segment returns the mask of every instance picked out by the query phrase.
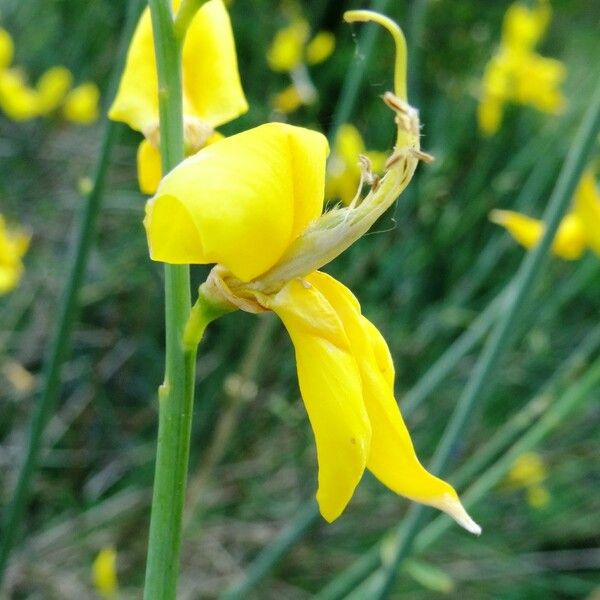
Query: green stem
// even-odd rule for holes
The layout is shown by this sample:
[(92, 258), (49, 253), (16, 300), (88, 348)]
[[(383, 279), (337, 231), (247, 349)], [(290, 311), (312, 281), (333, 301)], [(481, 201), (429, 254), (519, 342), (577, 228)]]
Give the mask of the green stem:
[[(165, 264), (165, 310), (166, 334), (165, 379), (159, 390), (159, 422), (157, 448), (144, 594), (144, 600), (175, 600), (179, 567), (182, 516), (187, 476), (194, 392), (196, 347), (184, 346), (183, 338), (191, 307), (189, 266)], [(149, 0), (152, 22), (159, 86), (160, 145), (162, 170), (166, 174), (184, 159), (181, 57), (181, 43), (175, 33), (169, 0)]]
[[(61, 388), (61, 368), (68, 354), (71, 336), (77, 314), (79, 296), (102, 202), (111, 157), (122, 125), (108, 121), (105, 127), (92, 187), (82, 206), (75, 245), (72, 251), (68, 277), (59, 305), (59, 312), (56, 329), (51, 339), (44, 365), (42, 388), (35, 405), (29, 431), (25, 457), (21, 466), (16, 486), (4, 516), (0, 546), (0, 588), (4, 576), (6, 565), (27, 505), (31, 480), (37, 468), (43, 433), (50, 416), (54, 411)], [(106, 98), (112, 100), (123, 66), (129, 41), (139, 13), (140, 0), (133, 0), (129, 5), (126, 23), (122, 33), (120, 46)]]
[[(543, 268), (550, 247), (561, 220), (567, 210), (576, 187), (594, 146), (600, 125), (600, 85), (597, 86), (590, 107), (584, 118), (575, 140), (570, 149), (549, 202), (544, 218), (547, 228), (539, 245), (526, 255), (516, 276), (514, 291), (504, 315), (493, 332), (457, 405), (432, 461), (431, 471), (442, 476), (447, 467), (458, 441), (463, 437), (477, 405), (490, 390), (501, 359), (509, 346), (535, 284)], [(410, 552), (415, 537), (425, 517), (424, 508), (416, 505), (411, 508), (400, 533), (396, 538), (389, 563), (383, 567), (383, 576), (378, 590), (374, 593), (373, 598), (379, 600), (386, 598), (392, 590), (400, 565)]]

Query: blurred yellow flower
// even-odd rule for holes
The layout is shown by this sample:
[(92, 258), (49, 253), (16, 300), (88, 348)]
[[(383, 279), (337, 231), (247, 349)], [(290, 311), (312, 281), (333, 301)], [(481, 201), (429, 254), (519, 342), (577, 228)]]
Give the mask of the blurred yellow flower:
[(542, 485), (534, 485), (527, 488), (526, 493), (527, 501), (529, 505), (533, 508), (539, 509), (543, 508), (548, 505), (551, 499), (550, 493), (546, 487)]
[(36, 87), (38, 98), (38, 115), (44, 115), (49, 114), (58, 108), (67, 94), (72, 82), (72, 77), (71, 73), (67, 68), (60, 66), (55, 66), (45, 71), (37, 82)]
[(304, 19), (296, 18), (287, 26), (277, 31), (272, 43), (267, 51), (267, 62), (272, 70), (282, 72), (290, 72), (302, 62), (303, 58), (303, 51), (310, 33), (310, 28), (308, 24)]
[[(229, 16), (222, 0), (210, 0), (201, 6), (188, 28), (182, 50), (182, 69), (184, 128), (187, 153), (191, 154), (204, 146), (214, 133), (214, 128), (235, 118), (247, 111), (248, 106), (242, 90), (238, 70), (233, 33)], [(116, 97), (109, 111), (109, 118), (127, 123), (131, 128), (141, 132), (149, 143), (138, 152), (138, 176), (141, 189), (147, 193), (155, 191), (151, 186), (161, 179), (159, 151), (160, 139), (158, 105), (158, 84), (150, 12), (147, 8), (140, 18), (129, 49), (125, 68)], [(178, 9), (179, 0), (173, 0), (173, 8)]]
[(367, 151), (362, 138), (357, 128), (350, 124), (343, 124), (337, 132), (333, 149), (328, 161), (325, 194), (327, 200), (339, 200), (344, 204), (349, 204), (359, 191), (362, 170), (359, 161), (359, 156), (366, 156), (371, 163), (372, 171), (377, 173), (382, 171), (387, 157), (385, 153), (374, 151)]
[(307, 44), (305, 53), (306, 57), (306, 62), (310, 65), (315, 65), (324, 62), (333, 52), (335, 48), (335, 37), (332, 32), (324, 31), (319, 31), (311, 41)]
[(108, 600), (116, 598), (116, 594), (118, 589), (117, 574), (116, 566), (117, 554), (114, 548), (110, 547), (106, 547), (101, 549), (94, 561), (92, 567), (92, 576), (93, 584), (98, 593), (103, 599)]
[(12, 62), (14, 54), (14, 44), (12, 38), (8, 32), (4, 29), (0, 27), (0, 69), (3, 69), (9, 66)]
[(394, 369), (389, 350), (379, 331), (362, 314), (357, 299), (343, 284), (317, 270), (359, 237), (408, 184), (417, 162), (419, 135), (415, 112), (393, 96), (388, 101), (405, 117), (396, 121), (410, 128), (411, 145), (388, 163), (388, 171), (380, 186), (353, 208), (336, 209), (321, 215), (324, 194), (327, 141), (320, 133), (280, 123), (267, 124), (231, 137), (190, 157), (163, 178), (155, 195), (147, 204), (145, 224), (152, 259), (170, 263), (217, 263), (202, 290), (219, 302), (251, 312), (273, 311), (282, 319), (295, 347), (299, 385), (315, 437), (319, 467), (317, 499), (323, 517), (330, 522), (342, 514), (366, 468), (396, 493), (445, 511), (470, 531), (478, 533), (479, 529), (464, 510), (453, 487), (429, 473), (418, 460), (394, 396)]
[(511, 5), (505, 15), (500, 46), (485, 68), (481, 86), (481, 96), (477, 112), (480, 130), (486, 135), (492, 135), (497, 132), (501, 124), (504, 105), (509, 102), (532, 106), (540, 111), (556, 114), (564, 108), (565, 100), (559, 88), (566, 75), (566, 70), (563, 62), (541, 56), (534, 51), (534, 47), (542, 37), (550, 21), (551, 9), (548, 0), (538, 0), (533, 9), (518, 3)]
[(86, 125), (92, 123), (98, 119), (99, 113), (99, 107), (100, 93), (96, 83), (88, 82), (79, 85), (71, 90), (66, 96), (62, 109), (65, 119), (78, 124)]
[(272, 98), (272, 103), (274, 108), (279, 111), (286, 114), (294, 112), (303, 104), (303, 100), (297, 86), (293, 84), (291, 84)]
[(325, 31), (318, 32), (310, 42), (310, 27), (305, 19), (295, 16), (289, 25), (277, 31), (272, 43), (267, 51), (267, 62), (273, 71), (289, 73), (293, 83), (281, 92), (273, 96), (271, 103), (275, 109), (286, 114), (293, 112), (303, 105), (309, 105), (315, 102), (318, 96), (305, 64), (316, 65), (326, 60), (332, 53), (335, 47), (335, 38), (332, 33)]
[(18, 284), (21, 278), (24, 268), (22, 262), (22, 258), (25, 254), (28, 248), (30, 240), (30, 236), (19, 229), (12, 229), (8, 228), (4, 217), (0, 213), (0, 295), (6, 294), (15, 288)]
[(39, 112), (39, 98), (38, 93), (27, 85), (26, 79), (24, 74), (20, 69), (12, 68), (10, 69), (0, 70), (0, 107), (7, 117), (15, 121), (25, 121), (30, 120), (38, 116)]
[[(572, 210), (562, 220), (552, 244), (552, 251), (555, 255), (567, 260), (575, 260), (581, 258), (586, 249), (590, 249), (600, 256), (600, 193), (597, 188), (593, 172), (589, 169), (584, 172), (574, 196)], [(506, 228), (513, 238), (527, 249), (534, 247), (539, 241), (544, 233), (545, 227), (543, 222), (513, 211), (493, 210), (490, 214), (491, 221)]]
[(550, 500), (550, 495), (547, 489), (542, 484), (545, 480), (547, 476), (547, 471), (540, 455), (534, 452), (528, 452), (519, 456), (514, 462), (507, 476), (506, 481), (508, 485), (515, 487), (526, 489), (528, 503), (534, 508), (543, 508)]
[(90, 123), (98, 117), (98, 108), (99, 92), (95, 84), (89, 83), (83, 84), (69, 91), (73, 78), (71, 72), (64, 66), (55, 66), (48, 69), (40, 76), (35, 87), (29, 86), (25, 72), (19, 68), (8, 68), (12, 61), (14, 50), (12, 38), (4, 29), (0, 28), (0, 108), (8, 118), (17, 121), (26, 121), (53, 113), (63, 104), (63, 113), (67, 119), (82, 124)]
[(511, 4), (505, 13), (502, 32), (502, 41), (508, 47), (513, 49), (532, 50), (541, 40), (546, 31), (551, 19), (551, 8), (549, 0), (536, 0), (538, 1), (531, 7), (518, 3)]

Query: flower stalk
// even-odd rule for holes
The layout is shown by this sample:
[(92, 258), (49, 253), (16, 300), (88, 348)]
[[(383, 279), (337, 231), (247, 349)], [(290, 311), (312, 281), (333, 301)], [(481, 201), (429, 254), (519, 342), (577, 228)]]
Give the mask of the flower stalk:
[[(166, 350), (164, 382), (159, 389), (159, 426), (144, 594), (145, 600), (170, 600), (176, 597), (181, 539), (182, 518), (186, 485), (194, 395), (196, 344), (184, 344), (184, 334), (191, 307), (189, 266), (165, 264), (165, 298)], [(159, 86), (160, 149), (162, 172), (167, 173), (184, 159), (184, 145), (181, 50), (184, 34), (176, 32), (170, 2), (166, 0), (149, 0), (152, 21)], [(210, 319), (204, 319), (202, 314), (196, 314), (196, 341), (200, 341), (203, 332)]]

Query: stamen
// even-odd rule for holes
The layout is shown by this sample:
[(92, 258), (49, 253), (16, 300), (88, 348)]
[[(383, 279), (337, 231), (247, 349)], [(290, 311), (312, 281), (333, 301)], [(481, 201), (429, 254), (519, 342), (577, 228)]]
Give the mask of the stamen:
[(419, 149), (411, 148), (410, 151), (416, 158), (428, 164), (431, 164), (435, 160), (434, 156)]

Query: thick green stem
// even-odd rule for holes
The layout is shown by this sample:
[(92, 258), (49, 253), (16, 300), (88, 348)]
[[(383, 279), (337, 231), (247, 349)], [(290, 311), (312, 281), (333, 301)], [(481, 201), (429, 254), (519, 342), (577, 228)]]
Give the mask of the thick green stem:
[[(61, 369), (69, 351), (70, 340), (78, 309), (79, 294), (83, 281), (89, 253), (93, 242), (97, 219), (101, 207), (111, 155), (117, 141), (121, 125), (110, 121), (106, 125), (91, 190), (82, 205), (76, 240), (72, 253), (67, 281), (59, 305), (59, 313), (56, 328), (50, 343), (44, 367), (42, 388), (35, 405), (29, 431), (26, 452), (11, 501), (4, 515), (0, 547), (0, 583), (1, 587), (6, 565), (27, 505), (31, 481), (37, 467), (44, 429), (55, 407), (61, 388)], [(139, 13), (140, 0), (132, 0), (129, 7), (127, 21), (123, 30), (120, 50), (117, 57), (106, 99), (112, 100), (122, 69), (129, 40)]]
[[(164, 381), (159, 390), (159, 427), (144, 595), (145, 600), (170, 600), (176, 597), (181, 539), (181, 525), (187, 476), (194, 392), (196, 347), (184, 347), (183, 337), (191, 306), (189, 265), (165, 265), (166, 364)], [(181, 44), (175, 33), (170, 0), (149, 0), (153, 29), (159, 88), (160, 144), (162, 169), (165, 174), (184, 159), (181, 59)]]

